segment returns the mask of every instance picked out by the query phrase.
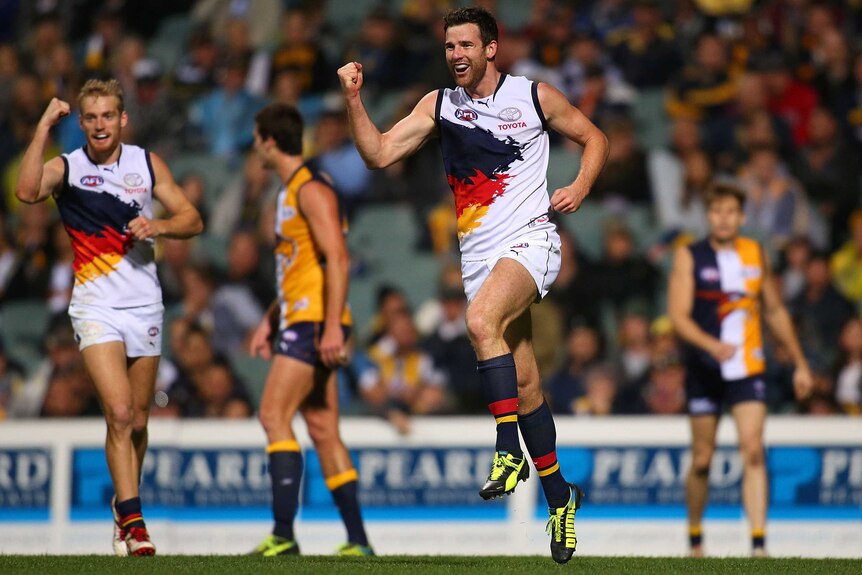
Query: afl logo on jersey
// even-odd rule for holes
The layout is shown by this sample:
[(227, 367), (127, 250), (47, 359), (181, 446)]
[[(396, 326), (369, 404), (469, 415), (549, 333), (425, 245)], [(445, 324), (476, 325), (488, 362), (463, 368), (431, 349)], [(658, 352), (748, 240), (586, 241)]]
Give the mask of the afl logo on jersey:
[(143, 185), (143, 178), (140, 174), (136, 173), (129, 173), (123, 176), (123, 180), (126, 185), (132, 188), (139, 187)]
[(498, 113), (498, 118), (506, 122), (513, 122), (520, 119), (522, 116), (522, 112), (518, 108), (514, 107), (507, 107)]
[(104, 179), (100, 176), (96, 175), (88, 175), (81, 178), (80, 183), (85, 186), (92, 187), (100, 186), (104, 183)]
[(455, 117), (460, 120), (470, 122), (474, 121), (478, 119), (478, 115), (474, 110), (458, 108), (455, 112)]
[(701, 280), (708, 282), (716, 282), (720, 281), (720, 274), (718, 269), (713, 267), (706, 267), (701, 270), (700, 275)]

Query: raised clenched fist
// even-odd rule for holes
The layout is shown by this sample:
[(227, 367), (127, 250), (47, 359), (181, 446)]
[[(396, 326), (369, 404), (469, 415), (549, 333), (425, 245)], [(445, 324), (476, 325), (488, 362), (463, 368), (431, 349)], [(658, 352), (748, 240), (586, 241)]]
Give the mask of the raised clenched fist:
[(359, 62), (350, 62), (339, 68), (337, 72), (342, 89), (346, 97), (353, 97), (357, 95), (362, 86), (363, 81), (362, 66)]

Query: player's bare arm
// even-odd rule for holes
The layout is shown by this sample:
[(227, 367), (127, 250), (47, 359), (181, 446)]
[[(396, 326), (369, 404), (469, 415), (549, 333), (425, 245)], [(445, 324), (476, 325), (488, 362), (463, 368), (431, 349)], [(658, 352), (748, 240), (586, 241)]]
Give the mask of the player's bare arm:
[(792, 320), (781, 298), (780, 292), (774, 280), (767, 256), (763, 252), (764, 266), (764, 275), (762, 293), (764, 313), (764, 321), (778, 340), (790, 353), (795, 365), (793, 380), (796, 397), (800, 400), (806, 399), (811, 392), (813, 385), (813, 378), (809, 366), (795, 332)]
[(321, 360), (327, 367), (336, 367), (346, 361), (347, 357), (341, 321), (347, 298), (349, 266), (349, 256), (344, 239), (337, 198), (333, 190), (321, 182), (311, 181), (303, 186), (298, 193), (298, 201), (300, 209), (309, 224), (312, 235), (326, 265), (324, 269), (324, 283), (325, 289), (324, 300), (325, 310), (324, 327), (319, 348)]
[(737, 349), (733, 346), (723, 342), (702, 330), (691, 317), (695, 291), (695, 286), (693, 273), (694, 261), (690, 252), (686, 247), (681, 247), (676, 250), (669, 282), (668, 301), (668, 313), (675, 331), (679, 337), (688, 343), (704, 350), (719, 362), (725, 361), (731, 358)]
[(435, 122), (434, 113), (436, 105), (437, 90), (426, 94), (415, 107), (410, 114), (397, 123), (394, 127), (385, 133), (381, 133), (371, 120), (361, 100), (360, 92), (362, 84), (362, 65), (357, 62), (348, 62), (337, 71), (346, 103), (350, 128), (356, 147), (369, 169), (384, 168), (416, 152), (429, 138), (435, 131)]
[(56, 98), (52, 98), (36, 127), (33, 138), (26, 151), (22, 160), (15, 192), (16, 198), (25, 203), (36, 203), (44, 200), (61, 189), (64, 172), (63, 160), (59, 157), (54, 158), (43, 164), (45, 151), (48, 143), (50, 129), (59, 123), (62, 118), (70, 114), (70, 104)]
[(165, 162), (155, 154), (150, 153), (150, 157), (155, 179), (153, 190), (154, 197), (159, 200), (171, 215), (165, 219), (149, 219), (143, 216), (138, 217), (129, 222), (128, 227), (135, 238), (140, 240), (160, 236), (178, 239), (184, 239), (197, 235), (203, 231), (203, 225), (199, 212), (189, 201), (185, 196), (182, 189), (178, 186)]
[(570, 213), (577, 210), (601, 172), (607, 159), (609, 147), (605, 134), (590, 121), (582, 112), (572, 105), (560, 91), (546, 83), (539, 83), (537, 89), (539, 102), (549, 126), (556, 131), (584, 148), (578, 175), (572, 184), (553, 191), (551, 198), (551, 204), (554, 210), (563, 213)]

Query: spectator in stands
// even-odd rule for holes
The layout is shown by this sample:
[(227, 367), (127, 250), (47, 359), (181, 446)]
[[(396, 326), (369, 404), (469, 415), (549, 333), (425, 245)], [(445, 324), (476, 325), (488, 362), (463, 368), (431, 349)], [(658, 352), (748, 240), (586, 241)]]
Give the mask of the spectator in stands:
[(236, 378), (228, 363), (223, 360), (215, 359), (213, 362), (203, 367), (199, 375), (194, 378), (195, 390), (184, 410), (184, 416), (195, 418), (217, 418), (242, 419), (250, 417), (253, 411), (249, 397), (242, 382)]
[[(231, 237), (228, 245), (227, 258), (227, 270), (226, 281), (220, 286), (219, 291), (229, 286), (237, 290), (244, 292), (243, 299), (250, 296), (261, 310), (265, 310), (276, 298), (274, 284), (262, 268), (261, 261), (261, 254), (262, 250), (254, 230), (237, 230)], [(250, 302), (243, 305), (250, 306)]]
[(614, 357), (615, 371), (619, 376), (620, 386), (626, 389), (636, 386), (645, 376), (649, 370), (651, 361), (652, 351), (650, 340), (650, 320), (643, 306), (632, 305), (624, 314), (620, 322), (618, 349)]
[(862, 318), (855, 314), (843, 326), (839, 341), (839, 351), (836, 363), (835, 376), (836, 385), (835, 394), (836, 401), (844, 412), (850, 415), (862, 415)]
[(835, 116), (839, 118), (844, 118), (851, 107), (855, 84), (854, 77), (854, 61), (848, 41), (838, 29), (830, 28), (824, 33), (817, 51), (814, 63), (815, 69), (812, 85), (817, 92), (821, 103)]
[(54, 317), (45, 339), (45, 346), (46, 356), (28, 377), (23, 387), (18, 394), (13, 396), (7, 411), (9, 417), (24, 418), (36, 417), (40, 415), (48, 391), (55, 373), (73, 371), (83, 368), (83, 363), (68, 316)]
[(209, 218), (206, 202), (206, 191), (207, 183), (205, 178), (202, 174), (195, 172), (190, 172), (183, 176), (179, 183), (183, 190), (184, 194), (191, 204), (197, 209), (200, 214), (202, 221), (206, 224)]
[(251, 153), (246, 156), (242, 173), (238, 174), (226, 183), (215, 205), (212, 216), (207, 228), (209, 233), (215, 236), (226, 238), (239, 230), (255, 230), (265, 206), (273, 204), (280, 186), (277, 178), (269, 171), (265, 169), (261, 160), (256, 154)]
[(632, 232), (624, 222), (612, 220), (606, 225), (604, 236), (604, 248), (603, 259), (596, 265), (594, 281), (600, 286), (599, 303), (608, 306), (619, 316), (627, 305), (635, 301), (655, 302), (658, 277), (657, 271), (644, 256), (637, 252)]
[(316, 160), (321, 170), (330, 176), (342, 206), (350, 218), (368, 195), (372, 172), (366, 167), (362, 158), (351, 140), (346, 112), (342, 110), (325, 112), (321, 115), (315, 128)]
[(577, 241), (573, 234), (558, 221), (558, 230), (561, 240), (561, 264), (559, 273), (549, 292), (547, 299), (554, 304), (560, 311), (564, 325), (569, 326), (576, 317), (584, 318), (589, 324), (596, 325), (599, 321), (599, 311), (593, 303), (598, 296), (600, 287), (596, 280), (595, 263), (579, 246)]
[(682, 231), (697, 234), (706, 227), (706, 208), (703, 200), (705, 192), (713, 178), (713, 171), (709, 155), (696, 148), (682, 158), (682, 170), (679, 174), (680, 179), (663, 187), (653, 186), (656, 193), (656, 215), (660, 228), (664, 230)]
[(0, 421), (7, 419), (7, 411), (14, 400), (23, 390), (25, 385), (25, 381), (23, 369), (17, 363), (10, 359), (6, 353), (4, 343), (2, 338), (0, 338)]
[(151, 58), (141, 58), (132, 65), (133, 84), (129, 93), (132, 97), (127, 105), (131, 138), (136, 144), (168, 157), (176, 153), (185, 143), (184, 113), (178, 102), (170, 95), (163, 82), (163, 70), (158, 60)]
[(846, 238), (847, 228), (847, 216), (858, 203), (860, 176), (860, 170), (853, 153), (845, 145), (836, 120), (826, 108), (818, 107), (813, 110), (808, 125), (809, 140), (799, 151), (794, 168), (794, 172), (819, 212), (823, 220), (829, 224), (831, 232), (831, 240), (829, 245), (832, 249), (839, 247)]
[(39, 417), (61, 417), (98, 416), (102, 413), (93, 384), (82, 364), (54, 370), (50, 376), (47, 389), (39, 413)]
[(793, 300), (802, 294), (806, 286), (806, 270), (813, 253), (814, 249), (809, 240), (802, 236), (797, 236), (788, 241), (783, 248), (776, 277), (780, 284), (783, 301), (788, 302)]
[(643, 413), (653, 415), (680, 415), (686, 413), (685, 380), (686, 372), (685, 367), (677, 354), (654, 357), (646, 385), (641, 389), (641, 396), (643, 404)]
[(445, 375), (455, 404), (454, 409), (460, 413), (483, 413), (487, 405), (482, 391), (478, 374), (475, 368), (476, 356), (467, 334), (465, 315), (467, 302), (463, 289), (460, 268), (455, 263), (444, 267), (441, 273), (437, 297), (433, 306), (423, 306), (417, 313), (418, 322), (429, 324), (422, 331), (428, 333), (422, 345)]
[(850, 238), (841, 249), (832, 255), (830, 262), (830, 267), (836, 286), (841, 293), (858, 307), (862, 307), (862, 212), (856, 210), (849, 217)]
[(124, 36), (124, 23), (121, 12), (122, 4), (117, 2), (105, 2), (96, 14), (92, 24), (92, 32), (85, 42), (83, 66), (87, 77), (97, 77), (106, 75), (110, 73), (110, 55), (116, 52)]
[(638, 144), (633, 124), (629, 119), (611, 121), (607, 126), (606, 131), (609, 143), (609, 154), (605, 168), (596, 180), (590, 192), (590, 199), (612, 204), (625, 203), (645, 204), (651, 200), (653, 194), (648, 176), (645, 153)]
[(668, 25), (663, 23), (657, 2), (653, 0), (636, 0), (633, 4), (631, 13), (632, 23), (631, 27), (612, 32), (605, 38), (612, 58), (621, 71), (627, 82), (639, 89), (663, 89), (684, 63), (673, 41), (673, 29)]
[(254, 50), (268, 48), (277, 42), (278, 32), (284, 3), (270, 0), (248, 0), (237, 2), (230, 0), (201, 0), (196, 2), (191, 12), (191, 18), (196, 25), (204, 26), (214, 38), (225, 38), (228, 34), (228, 30), (233, 20), (241, 20), (248, 28), (249, 44)]
[(72, 249), (71, 243), (63, 225), (58, 220), (51, 225), (50, 232), (53, 251), (51, 259), (50, 282), (47, 297), (47, 305), (52, 315), (60, 314), (65, 315), (71, 298), (74, 281), (73, 263), (75, 255)]
[(406, 69), (403, 61), (405, 54), (399, 40), (394, 20), (383, 6), (370, 12), (362, 23), (358, 40), (347, 52), (347, 61), (358, 61), (363, 63), (363, 86), (367, 94), (373, 96), (387, 90), (403, 89), (408, 83), (411, 71)]
[(854, 306), (840, 294), (831, 281), (828, 257), (822, 253), (813, 253), (806, 266), (804, 290), (787, 307), (800, 327), (798, 331), (803, 348), (820, 360), (819, 365), (831, 365), (835, 359), (836, 347), (842, 327), (848, 319), (854, 315)]
[(808, 129), (810, 116), (818, 102), (817, 93), (808, 85), (794, 78), (784, 55), (780, 53), (772, 53), (765, 56), (759, 64), (759, 69), (763, 71), (769, 98), (769, 107), (770, 111), (783, 119), (791, 129), (794, 144), (798, 146), (803, 145), (808, 142), (809, 134)]
[(219, 59), (219, 51), (216, 42), (206, 27), (200, 27), (192, 32), (189, 41), (189, 50), (181, 59), (175, 70), (173, 81), (175, 96), (176, 94), (184, 103), (206, 94), (217, 87), (217, 67)]
[(17, 258), (3, 297), (7, 300), (37, 298), (43, 299), (47, 297), (50, 283), (52, 246), (50, 231), (52, 213), (45, 203), (24, 206), (20, 211), (14, 235), (14, 240), (17, 247)]
[(770, 247), (779, 249), (793, 236), (804, 235), (816, 241), (818, 235), (809, 216), (805, 193), (798, 181), (789, 174), (780, 160), (775, 147), (767, 146), (752, 150), (750, 158), (740, 171), (740, 183), (748, 193), (745, 209), (746, 225), (759, 231), (767, 236)]
[(379, 287), (377, 292), (376, 303), (376, 312), (371, 321), (368, 345), (370, 346), (376, 343), (385, 336), (390, 323), (395, 316), (404, 313), (410, 314), (410, 308), (406, 297), (402, 291), (397, 287), (387, 284)]
[(709, 131), (711, 126), (720, 124), (736, 96), (737, 80), (740, 70), (732, 66), (727, 47), (721, 37), (713, 33), (705, 33), (698, 39), (693, 60), (675, 79), (670, 87), (667, 105), (669, 115), (673, 118), (685, 118), (703, 121)]
[(380, 378), (373, 387), (367, 383), (360, 391), (363, 398), (388, 419), (400, 433), (407, 434), (410, 430), (410, 416), (435, 413), (444, 409), (446, 398), (446, 375), (436, 366), (432, 357), (418, 347), (418, 333), (409, 314), (401, 312), (391, 318), (384, 338), (369, 350), (369, 355), (378, 366)]
[(576, 399), (570, 407), (572, 413), (576, 415), (606, 416), (615, 413), (615, 401), (617, 397), (618, 387), (613, 369), (606, 365), (597, 365), (588, 369), (584, 376), (584, 394)]
[(157, 270), (160, 283), (162, 287), (164, 304), (168, 310), (183, 299), (184, 293), (182, 282), (182, 273), (185, 268), (193, 263), (192, 254), (195, 240), (190, 241), (167, 238), (162, 238), (160, 243), (161, 247), (161, 257), (157, 263)]
[(240, 152), (251, 145), (253, 137), (254, 115), (263, 105), (263, 101), (250, 93), (244, 87), (247, 71), (247, 65), (240, 60), (234, 59), (227, 62), (220, 74), (219, 87), (210, 93), (196, 100), (190, 108), (189, 119), (201, 131), (206, 147), (210, 153), (229, 161), (236, 160)]
[(168, 405), (176, 408), (183, 417), (193, 414), (199, 401), (198, 391), (201, 387), (204, 373), (217, 360), (209, 338), (209, 334), (203, 327), (192, 320), (184, 319), (179, 322), (175, 322), (176, 328), (171, 330), (171, 338), (172, 352), (179, 372), (176, 379), (169, 388), (167, 392), (169, 400)]
[(574, 400), (584, 394), (584, 376), (587, 370), (602, 359), (602, 351), (601, 338), (596, 328), (580, 318), (575, 318), (571, 325), (566, 340), (567, 355), (564, 366), (555, 374), (548, 379), (545, 385), (552, 410), (556, 413), (571, 413)]
[(334, 86), (336, 76), (332, 72), (332, 68), (327, 59), (320, 42), (320, 38), (304, 10), (297, 8), (287, 10), (281, 19), (281, 41), (272, 56), (270, 73), (273, 82), (282, 71), (291, 71), (296, 73), (300, 92), (304, 94), (320, 94)]

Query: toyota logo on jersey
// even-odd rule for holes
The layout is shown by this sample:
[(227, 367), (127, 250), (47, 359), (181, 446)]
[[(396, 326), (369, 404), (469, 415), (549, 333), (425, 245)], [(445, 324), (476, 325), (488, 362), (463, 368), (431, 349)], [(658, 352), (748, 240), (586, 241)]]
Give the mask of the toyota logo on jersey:
[(478, 115), (475, 111), (468, 109), (464, 109), (460, 108), (455, 111), (455, 117), (460, 120), (465, 121), (474, 121), (478, 119)]

